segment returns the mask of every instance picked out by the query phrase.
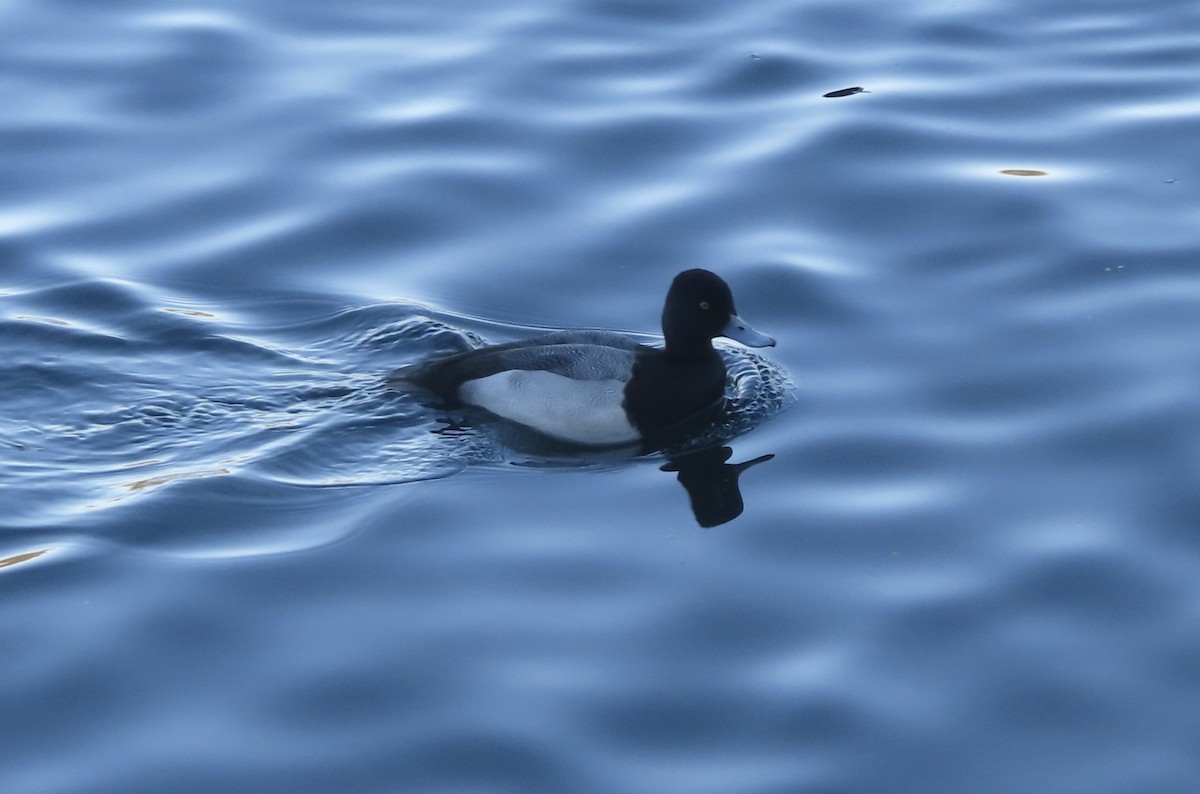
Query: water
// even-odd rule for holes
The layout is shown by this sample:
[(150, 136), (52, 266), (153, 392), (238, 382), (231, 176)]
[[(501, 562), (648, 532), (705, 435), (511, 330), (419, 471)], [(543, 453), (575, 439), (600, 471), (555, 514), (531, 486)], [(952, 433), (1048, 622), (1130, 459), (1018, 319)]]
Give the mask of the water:
[[(1200, 75), (1200, 11), (1192, 3), (621, 3), (92, 4), (48, 0), (4, 4), (0, 34), (0, 322), (0, 774), (11, 792), (247, 791), (464, 792), (1192, 792), (1200, 772), (1200, 513), (1197, 415)], [(426, 355), (557, 328), (606, 327), (653, 334), (669, 278), (698, 265), (729, 279), (743, 317), (781, 341), (764, 362), (731, 346), (733, 406), (706, 471), (739, 472), (741, 515), (707, 523), (666, 458), (561, 454), (472, 416), (449, 415), (383, 387), (388, 370)]]

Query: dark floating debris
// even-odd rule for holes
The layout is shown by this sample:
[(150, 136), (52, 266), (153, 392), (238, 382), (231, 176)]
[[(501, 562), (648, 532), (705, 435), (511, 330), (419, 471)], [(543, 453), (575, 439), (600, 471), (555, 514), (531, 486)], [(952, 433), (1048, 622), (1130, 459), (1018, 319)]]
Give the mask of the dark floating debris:
[(859, 93), (870, 93), (862, 87), (856, 86), (828, 92), (824, 94), (823, 97), (828, 98), (835, 98), (853, 95)]
[(1000, 174), (1023, 177), (1029, 177), (1044, 176), (1048, 175), (1048, 172), (1042, 170), (1030, 169), (1004, 169), (999, 171)]

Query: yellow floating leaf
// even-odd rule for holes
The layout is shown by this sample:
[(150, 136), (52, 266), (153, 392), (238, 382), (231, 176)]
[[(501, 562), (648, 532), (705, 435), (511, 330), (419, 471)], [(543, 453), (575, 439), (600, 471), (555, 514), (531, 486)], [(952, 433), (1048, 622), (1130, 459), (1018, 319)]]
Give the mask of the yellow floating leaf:
[(38, 557), (45, 553), (50, 549), (40, 549), (42, 550), (19, 554), (5, 558), (0, 559), (0, 568), (7, 567), (25, 562)]

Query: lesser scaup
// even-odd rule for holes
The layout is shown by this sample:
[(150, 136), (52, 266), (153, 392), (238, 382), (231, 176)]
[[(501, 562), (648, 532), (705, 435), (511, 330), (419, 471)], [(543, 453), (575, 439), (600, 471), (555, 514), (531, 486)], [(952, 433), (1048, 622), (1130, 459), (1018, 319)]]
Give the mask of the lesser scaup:
[(730, 288), (720, 277), (706, 270), (692, 269), (676, 276), (667, 294), (662, 315), (664, 348), (652, 348), (619, 333), (603, 331), (565, 331), (440, 357), (397, 370), (389, 379), (398, 387), (410, 384), (432, 392), (451, 404), (469, 404), (558, 440), (585, 446), (618, 446), (639, 443), (645, 448), (656, 448), (695, 418), (712, 412), (723, 404), (726, 372), (723, 360), (712, 344), (713, 337), (724, 336), (751, 347), (773, 346), (776, 340), (753, 329), (737, 316)]

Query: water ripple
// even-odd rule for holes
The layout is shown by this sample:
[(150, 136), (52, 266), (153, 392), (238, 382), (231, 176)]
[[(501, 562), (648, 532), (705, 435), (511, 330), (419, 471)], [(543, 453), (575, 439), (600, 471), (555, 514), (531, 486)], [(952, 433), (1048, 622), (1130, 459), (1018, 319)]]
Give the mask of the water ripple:
[[(0, 574), (5, 590), (0, 766), (12, 791), (798, 791), (1044, 792), (1191, 792), (1195, 787), (1200, 436), (1194, 419), (1199, 321), (1195, 2), (751, 2), (330, 3), (13, 0), (0, 34)], [(660, 459), (582, 458), (513, 446), (493, 422), (430, 409), (383, 387), (380, 376), (408, 360), (562, 327), (654, 328), (671, 275), (694, 265), (726, 275), (745, 316), (780, 340), (769, 361), (729, 347), (731, 411), (709, 437), (721, 473), (742, 473), (738, 520), (700, 531), (678, 475)]]

